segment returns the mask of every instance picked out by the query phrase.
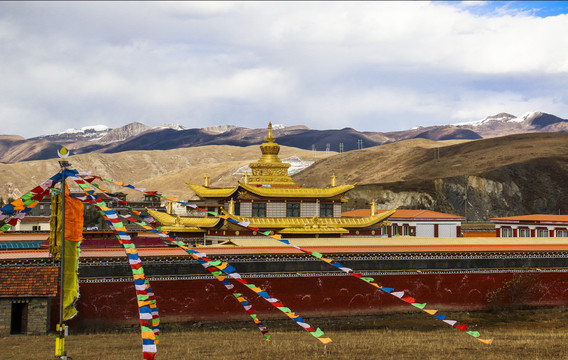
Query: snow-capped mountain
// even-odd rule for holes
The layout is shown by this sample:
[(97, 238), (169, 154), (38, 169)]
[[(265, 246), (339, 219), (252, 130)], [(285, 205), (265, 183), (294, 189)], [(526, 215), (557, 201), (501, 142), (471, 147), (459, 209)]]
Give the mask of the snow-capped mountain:
[[(89, 126), (78, 129), (69, 129), (59, 134), (48, 135), (30, 139), (0, 138), (0, 162), (8, 163), (29, 160), (49, 159), (56, 155), (56, 151), (61, 145), (65, 145), (76, 154), (95, 152), (113, 153), (134, 150), (160, 150), (211, 145), (222, 145), (245, 146), (261, 144), (266, 135), (266, 128), (255, 129), (226, 125), (189, 129), (177, 124), (164, 124), (153, 128), (142, 123), (134, 122), (127, 125), (113, 129), (103, 125)], [(436, 141), (443, 140), (472, 140), (530, 132), (568, 132), (568, 120), (550, 114), (539, 112), (530, 112), (518, 117), (508, 113), (501, 113), (476, 121), (451, 125), (429, 126), (394, 132), (361, 132), (351, 128), (336, 130), (314, 130), (301, 125), (287, 127), (277, 124), (273, 125), (274, 133), (280, 145), (308, 149), (324, 149), (328, 147), (333, 151), (347, 151), (359, 149), (362, 142), (368, 147), (409, 139), (420, 138)]]
[(42, 139), (49, 140), (60, 139), (67, 142), (72, 141), (89, 141), (98, 140), (107, 134), (111, 130), (108, 126), (104, 125), (96, 125), (92, 126), (86, 126), (79, 129), (74, 128), (70, 128), (58, 134), (54, 134), (42, 136), (32, 139)]
[(568, 131), (568, 120), (562, 119), (553, 115), (540, 112), (528, 112), (519, 117), (506, 113), (501, 113), (487, 117), (477, 121), (454, 124), (457, 127), (472, 130), (484, 138), (490, 137), (503, 136), (517, 133), (530, 132), (564, 132)]

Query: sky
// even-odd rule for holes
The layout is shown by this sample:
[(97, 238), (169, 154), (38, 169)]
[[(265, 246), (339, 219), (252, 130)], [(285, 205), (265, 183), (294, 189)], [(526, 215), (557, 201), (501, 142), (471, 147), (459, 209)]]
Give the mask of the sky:
[(568, 1), (509, 1), (303, 2), (85, 2), (79, 1), (47, 2), (1, 1), (0, 9), (0, 134), (20, 135), (26, 138), (94, 125), (105, 125), (114, 128), (136, 121), (152, 126), (173, 123), (192, 128), (228, 124), (252, 128), (265, 128), (267, 124), (304, 125), (314, 129), (338, 129), (349, 127), (362, 131), (388, 132), (423, 126), (450, 124), (478, 120), (504, 111), (519, 117), (528, 112), (541, 111), (568, 119)]

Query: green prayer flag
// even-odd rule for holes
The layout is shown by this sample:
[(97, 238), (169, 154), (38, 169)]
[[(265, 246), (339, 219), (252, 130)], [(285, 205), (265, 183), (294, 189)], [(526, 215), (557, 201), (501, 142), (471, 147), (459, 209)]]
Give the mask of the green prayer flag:
[(324, 332), (319, 328), (317, 328), (314, 332), (311, 333), (314, 337), (318, 338), (322, 336), (323, 334), (324, 336)]
[(474, 337), (479, 337), (480, 335), (480, 333), (476, 331), (467, 331), (466, 333)]
[(323, 256), (321, 253), (313, 251), (312, 254), (314, 256), (318, 258), (322, 258)]
[(290, 313), (291, 311), (289, 308), (285, 307), (278, 307), (278, 309), (286, 313)]
[(141, 332), (149, 332), (153, 333), (153, 330), (148, 327), (144, 326), (141, 326)]
[(370, 282), (374, 281), (374, 278), (370, 277), (361, 277), (361, 280), (368, 282)]
[(423, 309), (426, 305), (426, 303), (421, 303), (423, 304), (417, 303), (413, 303), (410, 305), (412, 305), (420, 309)]
[(220, 276), (224, 273), (221, 271), (215, 271), (211, 273), (213, 274), (212, 275), (216, 276)]

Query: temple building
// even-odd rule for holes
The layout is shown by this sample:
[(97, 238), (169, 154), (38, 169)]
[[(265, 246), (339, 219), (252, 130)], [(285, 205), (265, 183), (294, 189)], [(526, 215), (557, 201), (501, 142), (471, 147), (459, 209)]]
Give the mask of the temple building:
[(394, 210), (363, 217), (342, 217), (342, 204), (346, 202), (345, 195), (355, 185), (337, 185), (335, 175), (331, 176), (330, 187), (314, 188), (304, 187), (295, 183), (288, 174), (290, 164), (282, 162), (278, 156), (280, 149), (273, 136), (271, 122), (265, 140), (260, 146), (262, 155), (258, 161), (250, 164), (251, 174), (245, 174), (235, 187), (210, 187), (207, 176), (203, 185), (188, 184), (189, 188), (200, 198), (200, 207), (212, 208), (239, 222), (248, 222), (252, 228), (258, 228), (258, 231), (252, 231), (227, 222), (219, 216), (183, 216), (151, 210), (147, 210), (162, 226), (162, 231), (167, 231), (179, 237), (208, 244), (225, 241), (231, 236), (256, 236), (259, 232), (271, 231), (289, 237), (333, 237), (356, 236), (374, 236), (381, 235), (386, 219), (393, 214)]

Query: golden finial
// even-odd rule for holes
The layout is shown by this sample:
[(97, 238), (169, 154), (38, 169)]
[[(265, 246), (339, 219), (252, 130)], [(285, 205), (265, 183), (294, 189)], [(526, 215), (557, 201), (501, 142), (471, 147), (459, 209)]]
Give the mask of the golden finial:
[(336, 185), (336, 175), (333, 173), (331, 177), (331, 187), (335, 187)]
[(371, 216), (375, 215), (376, 213), (376, 202), (373, 200), (371, 203)]
[(235, 211), (235, 203), (233, 199), (234, 198), (231, 198), (228, 204), (228, 213), (232, 215), (234, 215)]
[(204, 176), (204, 185), (202, 186), (209, 187), (210, 183), (210, 181), (209, 176)]
[(70, 154), (69, 150), (64, 146), (62, 146), (61, 149), (58, 150), (58, 155), (61, 159), (65, 160)]
[(269, 121), (268, 130), (267, 136), (265, 140), (267, 142), (273, 142), (275, 141), (275, 137), (274, 139), (272, 131), (272, 125)]

